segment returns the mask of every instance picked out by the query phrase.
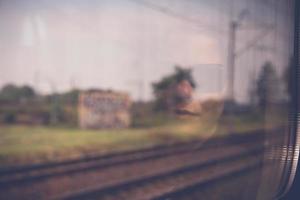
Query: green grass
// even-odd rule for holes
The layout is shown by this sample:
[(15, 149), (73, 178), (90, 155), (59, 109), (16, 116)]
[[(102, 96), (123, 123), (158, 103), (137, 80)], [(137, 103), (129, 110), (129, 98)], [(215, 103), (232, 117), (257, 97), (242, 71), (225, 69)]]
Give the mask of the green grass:
[(207, 124), (198, 124), (194, 123), (176, 123), (154, 128), (144, 128), (112, 130), (83, 130), (72, 128), (44, 127), (40, 126), (23, 126), (17, 125), (0, 127), (0, 163), (25, 163), (45, 161), (58, 160), (68, 157), (75, 157), (80, 156), (86, 153), (103, 153), (133, 149), (143, 148), (161, 144), (171, 143), (179, 141), (186, 141), (202, 137), (208, 137), (209, 129), (214, 127)]
[(239, 118), (220, 120), (217, 124), (217, 119), (210, 117), (203, 117), (199, 118), (192, 118), (176, 120), (165, 125), (151, 128), (136, 128), (109, 130), (83, 130), (74, 128), (60, 127), (24, 126), (19, 125), (5, 126), (0, 126), (0, 164), (14, 164), (38, 162), (51, 161), (77, 157), (92, 153), (104, 153), (143, 148), (182, 141), (187, 141), (197, 139), (203, 139), (226, 134), (233, 131), (232, 126), (228, 121), (232, 121), (234, 125), (234, 131), (240, 132), (254, 129), (261, 128), (262, 124), (252, 119), (243, 119)]

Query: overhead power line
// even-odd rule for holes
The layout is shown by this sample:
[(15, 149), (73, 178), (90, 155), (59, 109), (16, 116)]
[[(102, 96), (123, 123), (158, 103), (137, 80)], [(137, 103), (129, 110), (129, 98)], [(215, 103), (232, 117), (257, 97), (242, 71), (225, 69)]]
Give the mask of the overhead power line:
[(194, 18), (187, 17), (187, 16), (177, 12), (171, 9), (165, 7), (148, 1), (140, 0), (128, 0), (130, 1), (138, 4), (149, 9), (151, 9), (157, 12), (159, 12), (170, 17), (176, 18), (190, 23), (194, 25), (199, 28), (204, 29), (207, 31), (210, 31), (219, 33), (223, 32), (224, 34), (225, 30), (220, 30), (219, 27), (215, 27), (204, 23)]
[(260, 42), (262, 42), (260, 41), (271, 33), (271, 30), (270, 29), (268, 30), (269, 29), (265, 30), (258, 35), (252, 40), (243, 48), (236, 52), (235, 55), (236, 57), (240, 56), (244, 53), (250, 49), (254, 47)]

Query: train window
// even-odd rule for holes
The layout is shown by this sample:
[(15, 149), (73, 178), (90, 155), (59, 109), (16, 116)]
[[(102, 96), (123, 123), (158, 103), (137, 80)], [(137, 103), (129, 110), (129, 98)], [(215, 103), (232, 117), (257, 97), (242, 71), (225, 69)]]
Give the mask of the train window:
[(288, 190), (293, 180), (298, 152), (296, 148), (297, 110), (299, 102), (297, 95), (298, 52), (295, 40), (299, 30), (295, 27), (296, 21), (295, 0), (114, 0), (0, 0), (0, 7), (0, 187), (0, 199), (119, 199), (132, 200), (151, 199), (155, 200), (214, 199), (278, 199)]

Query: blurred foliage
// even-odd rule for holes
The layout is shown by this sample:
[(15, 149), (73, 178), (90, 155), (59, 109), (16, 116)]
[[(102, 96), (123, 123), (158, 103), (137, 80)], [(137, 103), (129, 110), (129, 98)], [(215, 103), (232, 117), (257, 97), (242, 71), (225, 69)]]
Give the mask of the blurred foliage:
[(261, 70), (258, 78), (256, 84), (255, 92), (257, 100), (256, 99), (257, 104), (262, 111), (264, 112), (267, 106), (272, 104), (273, 103), (278, 99), (279, 91), (279, 85), (280, 81), (274, 68), (273, 64), (270, 62), (266, 62), (262, 68), (262, 70)]
[(0, 92), (0, 101), (4, 101), (19, 102), (23, 100), (25, 100), (32, 99), (36, 97), (36, 93), (34, 89), (32, 87), (25, 85), (20, 87), (13, 84), (8, 84), (3, 86)]
[(46, 125), (48, 124), (57, 125), (61, 124), (75, 126), (77, 125), (77, 106), (78, 96), (80, 91), (76, 89), (71, 90), (63, 93), (55, 93), (48, 95), (42, 95), (37, 93), (32, 87), (28, 86), (18, 86), (11, 84), (6, 84), (0, 91), (0, 123), (10, 124), (14, 123), (23, 124), (41, 124)]
[(154, 108), (157, 110), (163, 111), (170, 110), (173, 105), (170, 105), (179, 101), (181, 101), (180, 100), (174, 91), (177, 84), (184, 80), (188, 81), (192, 87), (193, 88), (197, 87), (196, 86), (195, 81), (192, 75), (192, 70), (190, 69), (185, 69), (180, 66), (175, 66), (175, 71), (174, 73), (164, 77), (159, 81), (155, 83), (152, 84), (153, 89), (155, 97), (155, 103)]
[(64, 92), (65, 93), (55, 93), (44, 96), (46, 97), (46, 101), (51, 102), (56, 101), (56, 100), (62, 104), (77, 105), (78, 101), (78, 97), (80, 92), (80, 90), (76, 89), (72, 89), (72, 90)]
[(15, 123), (16, 119), (16, 114), (11, 112), (7, 112), (9, 113), (5, 113), (5, 115), (3, 117), (3, 121), (8, 124), (12, 124)]
[(163, 77), (159, 82), (155, 83), (153, 83), (153, 88), (155, 93), (169, 88), (171, 86), (183, 80), (188, 80), (194, 89), (196, 86), (193, 76), (192, 78), (192, 73), (191, 69), (185, 69), (180, 66), (175, 66), (175, 71), (173, 74)]
[(169, 114), (165, 112), (159, 112), (153, 109), (154, 107), (154, 102), (134, 102), (132, 105), (131, 109), (131, 113), (132, 121), (131, 126), (136, 128), (139, 127), (155, 127), (164, 125), (174, 120), (174, 116), (167, 115)]

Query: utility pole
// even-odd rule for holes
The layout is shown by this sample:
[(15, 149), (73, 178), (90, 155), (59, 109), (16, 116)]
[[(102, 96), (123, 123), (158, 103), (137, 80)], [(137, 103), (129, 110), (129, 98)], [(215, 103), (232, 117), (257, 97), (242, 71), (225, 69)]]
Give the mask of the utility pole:
[(234, 101), (234, 89), (235, 71), (235, 61), (236, 57), (235, 53), (236, 45), (236, 32), (239, 25), (236, 21), (231, 21), (230, 23), (229, 34), (228, 53), (228, 89), (227, 100), (231, 102)]
[(59, 103), (58, 96), (55, 83), (50, 79), (48, 77), (48, 82), (50, 86), (51, 90), (51, 93), (53, 93), (49, 95), (53, 97), (50, 98), (51, 103), (50, 118), (50, 122), (53, 124), (57, 124), (59, 120), (60, 105)]
[(245, 9), (241, 11), (237, 19), (235, 20), (231, 20), (229, 24), (229, 30), (228, 49), (228, 56), (227, 61), (228, 73), (227, 100), (229, 102), (233, 102), (235, 94), (234, 94), (235, 74), (235, 69), (236, 51), (236, 39), (237, 31), (245, 17), (249, 14), (249, 10)]
[(234, 91), (235, 81), (235, 65), (236, 59), (246, 52), (253, 48), (256, 48), (259, 41), (260, 41), (270, 33), (270, 30), (274, 29), (274, 25), (268, 26), (263, 27), (264, 30), (261, 33), (254, 37), (252, 41), (245, 45), (245, 47), (237, 51), (236, 48), (237, 31), (241, 26), (244, 19), (249, 13), (248, 9), (243, 9), (240, 13), (237, 19), (235, 20), (231, 20), (229, 25), (228, 54), (227, 62), (228, 74), (227, 79), (228, 77), (227, 84), (227, 101), (229, 102), (233, 102), (234, 100), (235, 95)]

